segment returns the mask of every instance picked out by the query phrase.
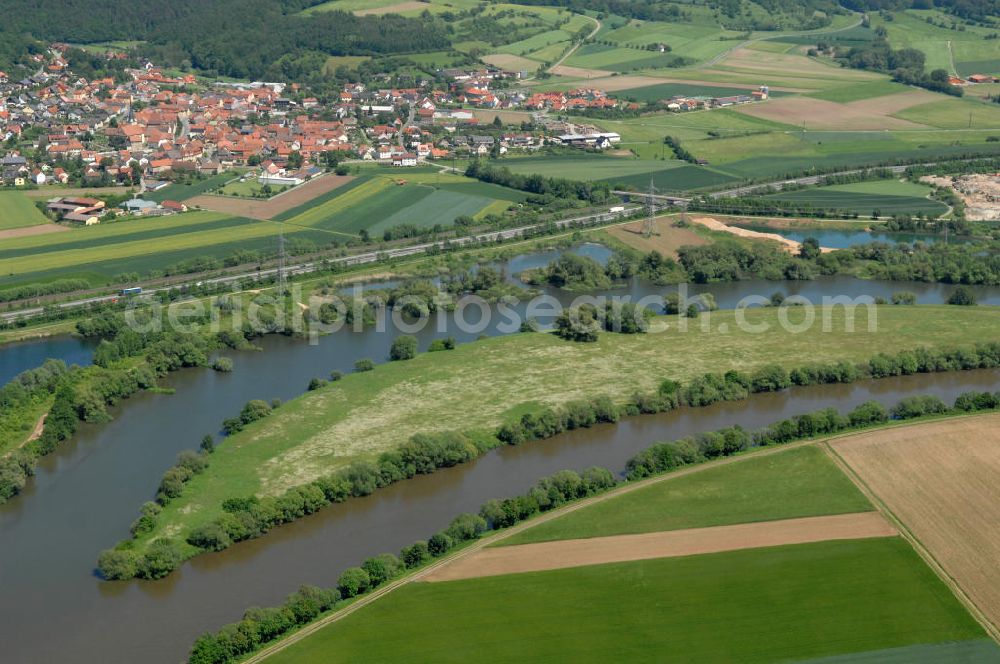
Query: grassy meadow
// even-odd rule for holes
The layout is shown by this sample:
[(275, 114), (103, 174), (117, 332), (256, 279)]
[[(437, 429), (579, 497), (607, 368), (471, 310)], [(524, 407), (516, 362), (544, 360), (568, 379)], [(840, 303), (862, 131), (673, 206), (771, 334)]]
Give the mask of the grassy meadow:
[(931, 187), (917, 183), (885, 180), (879, 181), (815, 187), (792, 191), (769, 194), (763, 197), (772, 200), (810, 205), (818, 209), (830, 209), (873, 216), (876, 210), (879, 216), (891, 216), (899, 214), (907, 214), (914, 215), (925, 214), (936, 217), (948, 211), (947, 205), (939, 201), (927, 199)]
[(502, 546), (539, 542), (685, 529), (814, 516), (863, 512), (874, 508), (822, 450), (815, 446), (803, 446), (768, 455), (753, 455), (736, 463), (721, 465), (653, 484), (585, 507), (520, 532), (497, 543)]
[[(568, 343), (550, 334), (522, 334), (465, 344), (450, 352), (419, 355), (414, 361), (385, 363), (371, 372), (354, 374), (285, 404), (274, 415), (227, 439), (214, 453), (209, 470), (191, 479), (182, 497), (171, 502), (160, 515), (156, 529), (137, 543), (140, 547), (167, 532), (179, 536), (219, 515), (222, 501), (232, 496), (275, 495), (360, 459), (369, 459), (408, 440), (416, 432), (460, 430), (480, 439), (501, 424), (534, 409), (602, 395), (621, 402), (638, 390), (651, 391), (665, 378), (688, 380), (707, 371), (748, 370), (774, 363), (790, 367), (817, 361), (866, 360), (877, 353), (927, 346), (953, 346), (997, 339), (1000, 313), (992, 308), (918, 307), (879, 307), (877, 332), (867, 333), (866, 312), (858, 311), (855, 333), (845, 331), (843, 307), (829, 311), (832, 332), (822, 332), (818, 325), (809, 333), (795, 334), (780, 330), (774, 309), (748, 310), (747, 321), (770, 325), (767, 335), (738, 331), (732, 311), (713, 312), (707, 332), (697, 329), (640, 335), (603, 334), (595, 344)], [(262, 386), (261, 399), (273, 397)], [(818, 343), (825, 349), (819, 358), (816, 353)]]
[(362, 654), (366, 662), (465, 662), (470, 652), (489, 652), (493, 662), (610, 661), (661, 662), (722, 661), (767, 662), (824, 657), (921, 644), (933, 644), (982, 639), (985, 633), (904, 539), (892, 537), (743, 550), (716, 554), (601, 565), (437, 583), (411, 583), (270, 657), (271, 663), (351, 662)]
[(45, 216), (35, 205), (33, 201), (19, 192), (12, 191), (10, 192), (0, 192), (0, 231), (39, 225), (50, 222)]

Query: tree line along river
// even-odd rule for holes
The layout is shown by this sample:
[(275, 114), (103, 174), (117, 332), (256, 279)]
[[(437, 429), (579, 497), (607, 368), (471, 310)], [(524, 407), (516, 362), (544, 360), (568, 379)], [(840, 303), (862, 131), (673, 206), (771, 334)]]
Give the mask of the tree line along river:
[[(5, 663), (70, 662), (176, 662), (184, 659), (191, 642), (201, 632), (238, 619), (247, 606), (277, 604), (301, 583), (334, 586), (340, 570), (380, 552), (392, 552), (443, 527), (458, 513), (477, 509), (484, 500), (524, 492), (541, 476), (566, 468), (581, 470), (595, 464), (622, 471), (626, 459), (652, 443), (735, 424), (751, 428), (830, 405), (843, 411), (872, 398), (891, 405), (906, 395), (931, 393), (949, 401), (965, 390), (1000, 390), (1000, 370), (911, 376), (756, 395), (745, 401), (623, 419), (619, 423), (565, 433), (548, 440), (494, 450), (473, 462), (390, 486), (374, 495), (329, 508), (223, 552), (199, 556), (163, 581), (102, 582), (92, 574), (97, 552), (126, 536), (139, 504), (151, 498), (160, 477), (180, 450), (192, 448), (251, 398), (293, 398), (303, 392), (310, 378), (334, 370), (349, 371), (359, 357), (386, 358), (394, 333), (344, 331), (324, 338), (314, 347), (296, 339), (274, 336), (259, 340), (264, 352), (234, 352), (235, 368), (231, 374), (194, 369), (171, 374), (162, 382), (176, 394), (140, 393), (115, 410), (112, 422), (83, 426), (71, 441), (43, 460), (24, 493), (0, 508), (0, 639)], [(898, 290), (913, 290), (921, 303), (943, 302), (951, 288), (946, 286), (833, 278), (808, 282), (738, 282), (691, 289), (692, 295), (707, 289), (725, 309), (747, 294), (769, 295), (776, 290), (818, 298), (825, 294), (888, 296)], [(90, 351), (82, 341), (68, 338), (17, 344), (0, 349), (4, 379), (51, 356), (83, 363)], [(466, 343), (479, 335), (430, 325), (417, 335), (422, 349), (435, 337), (451, 335)], [(542, 254), (515, 258), (505, 266), (509, 274), (548, 263), (556, 254)], [(626, 292), (638, 296), (666, 289), (633, 281)], [(976, 289), (982, 303), (1000, 304), (1000, 289)], [(578, 251), (599, 256), (600, 250), (586, 247)], [(484, 332), (497, 333), (495, 323)]]

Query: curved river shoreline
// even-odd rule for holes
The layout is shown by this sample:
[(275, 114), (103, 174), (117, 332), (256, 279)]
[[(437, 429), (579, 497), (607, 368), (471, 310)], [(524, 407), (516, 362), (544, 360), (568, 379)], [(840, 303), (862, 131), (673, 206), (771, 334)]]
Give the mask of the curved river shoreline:
[[(0, 507), (0, 635), (3, 663), (70, 662), (178, 662), (199, 633), (238, 619), (247, 606), (277, 604), (300, 584), (334, 585), (341, 570), (373, 554), (396, 550), (445, 526), (458, 513), (477, 509), (484, 500), (523, 492), (540, 476), (565, 468), (580, 470), (598, 464), (620, 472), (629, 456), (653, 443), (734, 424), (754, 428), (794, 414), (832, 405), (844, 411), (872, 397), (889, 405), (910, 394), (934, 393), (949, 401), (965, 390), (1000, 390), (1000, 370), (921, 375), (842, 385), (816, 386), (754, 396), (746, 401), (623, 419), (620, 423), (565, 433), (552, 439), (494, 450), (474, 462), (397, 484), (276, 529), (264, 538), (241, 543), (223, 552), (199, 556), (163, 581), (106, 583), (91, 574), (98, 551), (125, 537), (141, 503), (151, 497), (160, 476), (181, 450), (195, 447), (203, 434), (215, 431), (250, 398), (291, 398), (303, 393), (310, 378), (336, 370), (349, 371), (357, 357), (385, 358), (394, 333), (341, 333), (326, 337), (316, 346), (276, 335), (259, 341), (265, 352), (237, 352), (232, 374), (188, 369), (168, 376), (162, 383), (177, 390), (173, 395), (141, 393), (115, 409), (113, 422), (83, 426), (71, 442), (40, 462), (38, 471), (21, 496)], [(828, 294), (885, 296), (899, 290), (913, 290), (923, 304), (942, 300), (951, 286), (873, 282), (835, 278), (808, 282), (743, 282), (690, 288), (691, 294), (710, 290), (724, 309), (750, 293), (766, 296), (777, 290), (817, 297)], [(422, 349), (435, 337), (454, 335), (463, 343), (478, 336), (428, 326), (418, 336)], [(511, 273), (549, 261), (548, 254), (515, 259), (507, 266)], [(614, 294), (662, 293), (669, 289), (635, 282)], [(999, 289), (980, 289), (980, 302), (1000, 301)], [(15, 353), (4, 368), (34, 355), (20, 345)], [(59, 348), (89, 353), (78, 339)]]

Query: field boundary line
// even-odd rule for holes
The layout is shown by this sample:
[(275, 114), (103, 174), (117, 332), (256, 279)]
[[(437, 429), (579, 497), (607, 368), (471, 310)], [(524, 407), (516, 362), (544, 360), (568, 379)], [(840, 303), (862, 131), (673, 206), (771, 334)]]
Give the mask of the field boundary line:
[[(1000, 631), (971, 599), (964, 590), (914, 534), (910, 529), (888, 506), (881, 498), (839, 453), (830, 445), (831, 439), (820, 441), (819, 445), (835, 463), (887, 520), (896, 527), (902, 537), (907, 540), (918, 554), (953, 593), (982, 627), (989, 637), (1000, 644)], [(968, 416), (957, 415), (952, 418), (939, 418), (945, 420)], [(870, 432), (862, 431), (851, 434), (856, 435)], [(983, 414), (972, 418), (987, 416)]]

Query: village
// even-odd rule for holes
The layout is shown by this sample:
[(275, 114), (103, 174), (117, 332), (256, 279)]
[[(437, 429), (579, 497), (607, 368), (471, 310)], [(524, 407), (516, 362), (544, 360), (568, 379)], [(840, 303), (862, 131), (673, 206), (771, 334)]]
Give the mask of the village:
[[(522, 72), (506, 72), (492, 67), (442, 70), (439, 77), (410, 88), (383, 88), (359, 82), (345, 84), (336, 99), (322, 103), (293, 82), (200, 83), (191, 75), (170, 75), (147, 61), (142, 68), (125, 69), (125, 81), (109, 77), (89, 80), (71, 71), (65, 44), (53, 44), (47, 53), (34, 55), (39, 70), (34, 75), (14, 81), (0, 71), (0, 186), (18, 188), (64, 185), (75, 187), (128, 187), (139, 192), (134, 200), (121, 203), (116, 211), (134, 216), (158, 216), (183, 211), (176, 201), (147, 202), (140, 197), (177, 181), (206, 178), (236, 169), (243, 174), (239, 182), (254, 181), (259, 188), (242, 187), (241, 192), (258, 196), (296, 186), (345, 162), (374, 162), (406, 169), (429, 161), (535, 151), (545, 146), (567, 146), (601, 150), (617, 144), (621, 138), (592, 124), (569, 121), (565, 118), (611, 111), (637, 112), (640, 106), (592, 88), (537, 92), (509, 85), (520, 80)], [(50, 200), (46, 210), (59, 221), (94, 224), (112, 208), (93, 204), (88, 197)], [(676, 97), (660, 102), (667, 110), (681, 112), (767, 99), (767, 85), (737, 97)], [(123, 52), (110, 50), (103, 56), (110, 60), (124, 57)]]

